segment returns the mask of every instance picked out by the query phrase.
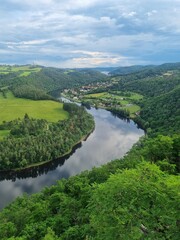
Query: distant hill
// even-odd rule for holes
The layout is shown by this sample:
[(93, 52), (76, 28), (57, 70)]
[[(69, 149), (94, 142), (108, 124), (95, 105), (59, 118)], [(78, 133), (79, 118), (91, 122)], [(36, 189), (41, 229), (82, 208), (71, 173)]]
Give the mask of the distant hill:
[(109, 72), (109, 75), (113, 76), (116, 75), (124, 75), (137, 72), (144, 70), (150, 69), (154, 67), (153, 65), (144, 66), (140, 65), (135, 65), (135, 66), (119, 67)]
[(180, 84), (180, 68), (164, 64), (158, 67), (153, 68), (150, 70), (143, 70), (136, 73), (132, 73), (127, 75), (112, 77), (116, 79), (116, 84), (112, 87), (115, 89), (130, 91), (133, 91), (149, 97), (156, 96), (168, 92), (172, 90), (179, 84)]
[(119, 67), (109, 72), (109, 75), (113, 76), (118, 75), (125, 75), (133, 73), (137, 73), (143, 71), (148, 72), (148, 70), (151, 74), (151, 72), (158, 73), (161, 71), (166, 71), (171, 70), (180, 69), (180, 63), (164, 63), (166, 64), (158, 65), (146, 65), (148, 66), (139, 65), (124, 67)]

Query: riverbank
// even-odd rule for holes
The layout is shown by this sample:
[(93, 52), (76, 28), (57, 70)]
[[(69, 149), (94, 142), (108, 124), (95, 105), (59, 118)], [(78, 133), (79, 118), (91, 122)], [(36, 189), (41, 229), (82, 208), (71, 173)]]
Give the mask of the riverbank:
[(103, 109), (108, 111), (122, 119), (124, 119), (128, 121), (131, 120), (136, 124), (137, 124), (138, 128), (142, 129), (146, 134), (147, 132), (147, 130), (145, 121), (142, 121), (144, 120), (140, 118), (140, 107), (138, 107), (138, 111), (133, 114), (130, 114), (126, 109), (118, 108), (111, 107), (103, 105), (98, 106), (93, 103), (89, 102), (83, 102), (78, 98), (75, 99), (69, 96), (66, 96), (63, 92), (61, 95), (63, 101), (66, 100), (64, 101), (72, 102), (80, 104), (88, 109), (92, 108), (90, 107), (97, 109)]
[(67, 91), (62, 93), (62, 96), (66, 97), (72, 100), (77, 102), (81, 102), (86, 106), (92, 106), (97, 108), (112, 109), (116, 111), (121, 112), (121, 115), (126, 115), (124, 116), (129, 117), (132, 119), (139, 115), (140, 110), (139, 101), (143, 100), (143, 95), (141, 95), (137, 93), (128, 91), (129, 92), (117, 91), (109, 91), (93, 92), (90, 90), (85, 92), (84, 90), (80, 89), (79, 92), (72, 90)]

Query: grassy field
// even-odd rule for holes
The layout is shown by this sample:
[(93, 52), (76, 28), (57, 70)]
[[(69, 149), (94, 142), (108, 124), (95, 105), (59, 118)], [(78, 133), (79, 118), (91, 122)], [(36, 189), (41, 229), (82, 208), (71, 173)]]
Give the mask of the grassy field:
[(83, 97), (88, 98), (113, 98), (119, 100), (117, 99), (122, 99), (122, 98), (124, 99), (139, 100), (143, 98), (143, 96), (139, 94), (131, 92), (130, 93), (129, 92), (130, 96), (125, 96), (119, 91), (115, 91), (112, 93), (105, 92), (90, 94), (88, 94)]
[(134, 104), (129, 106), (124, 107), (124, 109), (129, 110), (130, 114), (130, 117), (133, 118), (134, 117), (136, 112), (140, 111), (140, 107), (137, 105)]
[(21, 77), (25, 76), (25, 77), (31, 74), (33, 72), (27, 71), (24, 72), (19, 75)]
[(59, 120), (63, 120), (68, 118), (68, 114), (67, 112), (63, 110), (63, 104), (58, 102), (47, 100), (36, 101), (27, 99), (15, 98), (11, 92), (7, 92), (7, 98), (4, 98), (0, 92), (0, 124), (4, 121), (11, 121), (11, 120), (24, 117), (25, 113), (27, 113), (30, 117), (38, 119), (45, 119), (50, 122), (56, 122)]

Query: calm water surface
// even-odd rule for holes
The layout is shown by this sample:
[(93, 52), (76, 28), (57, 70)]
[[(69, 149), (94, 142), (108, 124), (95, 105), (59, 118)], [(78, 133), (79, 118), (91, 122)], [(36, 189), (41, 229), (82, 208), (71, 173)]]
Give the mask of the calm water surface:
[(39, 191), (45, 186), (49, 186), (56, 183), (56, 181), (62, 178), (67, 178), (84, 170), (88, 170), (95, 166), (99, 166), (115, 159), (122, 157), (144, 133), (144, 131), (138, 128), (133, 121), (128, 122), (112, 115), (110, 112), (105, 110), (92, 108), (89, 112), (95, 117), (95, 129), (86, 140), (74, 148), (70, 155), (47, 164), (19, 172), (13, 172), (4, 174), (0, 173), (0, 208), (4, 207), (18, 196), (20, 196), (25, 192), (29, 194), (35, 193)]

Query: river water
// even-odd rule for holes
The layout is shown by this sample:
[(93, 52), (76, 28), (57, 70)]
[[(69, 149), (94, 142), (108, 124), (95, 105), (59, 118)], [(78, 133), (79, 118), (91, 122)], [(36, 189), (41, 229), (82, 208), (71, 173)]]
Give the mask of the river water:
[(72, 153), (65, 157), (51, 162), (39, 167), (35, 167), (19, 172), (0, 173), (0, 208), (4, 207), (18, 196), (20, 196), (24, 193), (32, 194), (40, 191), (43, 187), (52, 185), (56, 183), (56, 181), (62, 178), (66, 178), (79, 173), (84, 170), (89, 170), (93, 167), (102, 165), (114, 159), (122, 157), (143, 134), (144, 136), (144, 131), (138, 128), (136, 124), (132, 121), (123, 120), (115, 116), (108, 111), (101, 109), (96, 109), (92, 108), (88, 111), (94, 116), (95, 122), (95, 129), (86, 140), (79, 144), (73, 149)]

